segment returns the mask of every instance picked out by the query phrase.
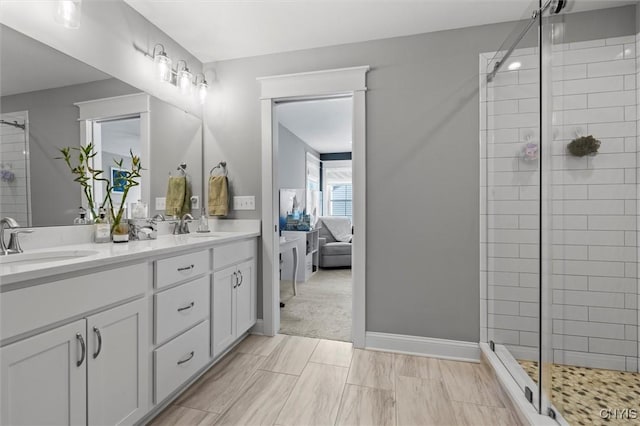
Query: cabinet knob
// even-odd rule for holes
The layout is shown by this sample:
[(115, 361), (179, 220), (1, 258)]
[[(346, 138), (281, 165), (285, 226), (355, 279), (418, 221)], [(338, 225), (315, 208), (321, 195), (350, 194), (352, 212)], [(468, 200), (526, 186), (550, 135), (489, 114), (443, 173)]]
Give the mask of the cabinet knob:
[(194, 351), (191, 351), (187, 358), (183, 360), (179, 360), (177, 363), (177, 365), (180, 365), (190, 361), (194, 356)]
[(80, 367), (84, 361), (86, 356), (86, 347), (85, 342), (83, 337), (81, 333), (76, 333), (76, 338), (79, 342), (80, 343), (82, 352), (81, 353), (81, 358), (76, 363), (77, 367)]
[(100, 330), (96, 327), (93, 327), (94, 334), (96, 335), (98, 343), (98, 346), (95, 353), (93, 355), (93, 359), (97, 358), (101, 351), (102, 347), (102, 338)]
[(194, 307), (195, 303), (193, 300), (189, 305), (182, 307), (177, 309), (178, 312), (181, 312), (190, 309)]

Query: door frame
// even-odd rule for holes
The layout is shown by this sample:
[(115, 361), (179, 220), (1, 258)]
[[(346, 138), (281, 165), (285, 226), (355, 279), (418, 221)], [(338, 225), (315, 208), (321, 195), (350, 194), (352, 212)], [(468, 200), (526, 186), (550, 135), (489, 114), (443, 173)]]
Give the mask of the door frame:
[(262, 77), (257, 79), (261, 86), (262, 196), (262, 248), (263, 334), (270, 336), (275, 335), (280, 329), (279, 283), (278, 180), (277, 172), (278, 144), (273, 132), (277, 130), (273, 109), (277, 101), (351, 95), (353, 100), (352, 128), (353, 168), (353, 225), (354, 229), (352, 255), (353, 298), (352, 303), (352, 338), (354, 347), (363, 348), (365, 344), (366, 318), (365, 305), (366, 243), (366, 93), (366, 74), (370, 69), (369, 65), (355, 67)]

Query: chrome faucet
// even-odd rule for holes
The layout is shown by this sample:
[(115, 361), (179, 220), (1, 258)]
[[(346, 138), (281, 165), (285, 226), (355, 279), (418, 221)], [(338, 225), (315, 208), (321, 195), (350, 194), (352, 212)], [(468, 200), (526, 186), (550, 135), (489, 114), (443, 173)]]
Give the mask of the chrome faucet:
[(30, 230), (16, 230), (12, 231), (10, 237), (9, 246), (7, 247), (5, 243), (4, 232), (5, 228), (14, 229), (21, 227), (16, 220), (10, 217), (5, 217), (0, 220), (0, 255), (7, 255), (19, 253), (23, 252), (19, 242), (19, 233), (30, 233), (34, 231)]
[(191, 214), (187, 213), (183, 215), (180, 221), (175, 223), (173, 234), (176, 235), (182, 234), (186, 234), (190, 233), (187, 220), (194, 220), (194, 218)]

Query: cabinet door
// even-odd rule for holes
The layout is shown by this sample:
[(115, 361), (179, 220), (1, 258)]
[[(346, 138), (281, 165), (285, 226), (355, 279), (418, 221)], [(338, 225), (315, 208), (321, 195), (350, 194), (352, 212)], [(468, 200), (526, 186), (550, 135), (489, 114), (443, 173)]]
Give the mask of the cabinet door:
[(1, 397), (0, 410), (0, 424), (5, 425), (73, 425), (86, 424), (86, 369), (88, 353), (83, 348), (86, 343), (86, 320), (78, 321), (12, 344), (0, 349), (0, 393)]
[(256, 323), (257, 309), (257, 303), (256, 299), (257, 287), (255, 260), (251, 260), (242, 263), (238, 265), (239, 283), (236, 289), (237, 321), (237, 332), (236, 336), (243, 334)]
[(88, 329), (88, 425), (101, 425), (132, 424), (145, 414), (147, 407), (148, 385), (147, 381), (149, 356), (146, 352), (148, 345), (147, 300), (141, 299), (92, 316), (87, 319)]
[(215, 273), (213, 281), (212, 302), (213, 322), (211, 326), (212, 332), (212, 356), (217, 356), (221, 353), (235, 340), (236, 334), (236, 306), (235, 295), (237, 280), (237, 270), (234, 266)]

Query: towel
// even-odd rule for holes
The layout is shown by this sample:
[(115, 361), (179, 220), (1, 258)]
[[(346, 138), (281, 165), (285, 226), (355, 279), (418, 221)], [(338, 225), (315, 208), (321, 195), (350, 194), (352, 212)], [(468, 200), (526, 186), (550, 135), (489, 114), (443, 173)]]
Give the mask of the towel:
[(228, 180), (226, 176), (211, 176), (209, 179), (208, 204), (209, 215), (216, 216), (224, 216), (228, 215), (229, 201)]
[(319, 218), (319, 219), (328, 230), (332, 234), (336, 241), (343, 242), (351, 242), (352, 240), (351, 224), (349, 218), (339, 217), (334, 217), (327, 216)]
[(190, 206), (191, 189), (188, 181), (185, 176), (169, 176), (166, 198), (165, 213), (168, 216), (181, 216), (191, 211)]

